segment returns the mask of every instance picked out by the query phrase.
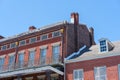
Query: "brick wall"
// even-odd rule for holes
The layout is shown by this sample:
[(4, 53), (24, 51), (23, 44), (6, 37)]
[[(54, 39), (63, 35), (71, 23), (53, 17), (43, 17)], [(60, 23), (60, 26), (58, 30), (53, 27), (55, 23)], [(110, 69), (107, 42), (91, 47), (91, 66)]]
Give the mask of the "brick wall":
[(107, 80), (118, 80), (118, 64), (120, 64), (120, 56), (113, 56), (115, 57), (110, 57), (98, 59), (83, 61), (71, 63), (67, 63), (66, 66), (66, 80), (73, 80), (73, 70), (78, 69), (83, 69), (84, 73), (84, 80), (94, 80), (94, 67), (105, 66), (106, 66)]

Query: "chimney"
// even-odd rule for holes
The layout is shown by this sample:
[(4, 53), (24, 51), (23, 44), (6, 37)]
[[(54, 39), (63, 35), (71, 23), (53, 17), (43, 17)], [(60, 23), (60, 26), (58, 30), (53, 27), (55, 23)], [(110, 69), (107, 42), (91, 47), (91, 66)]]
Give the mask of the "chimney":
[(35, 30), (37, 28), (34, 26), (30, 26), (29, 29), (29, 31)]
[(90, 37), (90, 43), (91, 45), (95, 45), (96, 44), (94, 40), (94, 30), (91, 26), (89, 29)]
[(75, 24), (76, 25), (80, 24), (79, 23), (79, 14), (77, 13), (71, 13), (71, 23)]
[(0, 35), (0, 39), (3, 39), (4, 37)]

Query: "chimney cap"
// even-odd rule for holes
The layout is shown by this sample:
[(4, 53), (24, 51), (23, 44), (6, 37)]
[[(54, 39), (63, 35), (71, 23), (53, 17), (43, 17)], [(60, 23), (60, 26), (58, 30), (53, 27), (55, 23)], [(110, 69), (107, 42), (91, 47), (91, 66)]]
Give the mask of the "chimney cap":
[(30, 26), (29, 29), (30, 31), (36, 29), (36, 27), (34, 26)]
[(0, 39), (3, 39), (4, 37), (0, 35)]

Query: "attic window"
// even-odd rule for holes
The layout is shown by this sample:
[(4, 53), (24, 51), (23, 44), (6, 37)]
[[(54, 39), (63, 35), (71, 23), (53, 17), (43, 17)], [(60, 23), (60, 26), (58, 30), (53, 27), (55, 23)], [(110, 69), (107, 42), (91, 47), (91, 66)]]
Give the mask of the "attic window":
[(107, 47), (106, 42), (108, 41), (104, 40), (101, 40), (100, 43), (100, 52), (104, 52), (107, 51)]

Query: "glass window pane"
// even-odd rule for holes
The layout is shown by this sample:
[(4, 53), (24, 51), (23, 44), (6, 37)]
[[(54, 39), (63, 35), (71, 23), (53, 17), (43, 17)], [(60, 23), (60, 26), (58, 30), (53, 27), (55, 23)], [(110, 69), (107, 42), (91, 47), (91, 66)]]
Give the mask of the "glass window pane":
[(106, 80), (106, 67), (104, 66), (100, 67), (96, 67), (94, 68), (95, 80)]
[(34, 37), (35, 38), (30, 38), (30, 43), (32, 43), (36, 42), (36, 38)]

